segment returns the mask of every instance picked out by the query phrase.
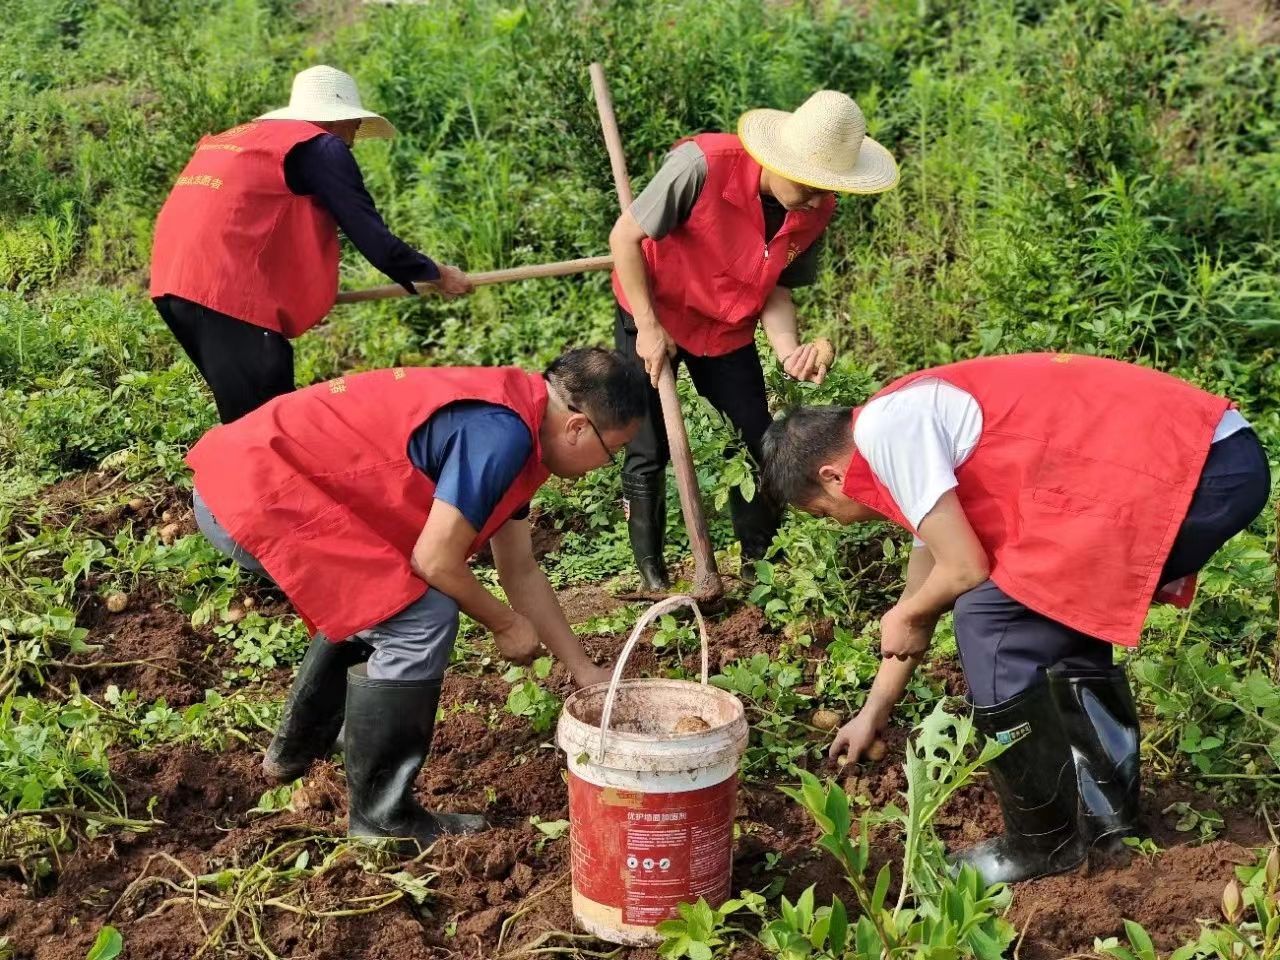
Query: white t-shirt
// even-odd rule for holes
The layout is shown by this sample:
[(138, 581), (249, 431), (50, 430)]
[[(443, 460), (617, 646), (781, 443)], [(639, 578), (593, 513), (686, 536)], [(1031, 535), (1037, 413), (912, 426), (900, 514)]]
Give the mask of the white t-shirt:
[[(911, 525), (916, 529), (945, 493), (957, 486), (955, 471), (971, 456), (981, 437), (983, 422), (981, 407), (970, 393), (935, 377), (926, 377), (890, 394), (868, 402), (858, 416), (854, 429), (854, 444)], [(1251, 425), (1233, 408), (1225, 412), (1212, 438), (1215, 443)], [(915, 546), (923, 546), (923, 541), (916, 537)]]

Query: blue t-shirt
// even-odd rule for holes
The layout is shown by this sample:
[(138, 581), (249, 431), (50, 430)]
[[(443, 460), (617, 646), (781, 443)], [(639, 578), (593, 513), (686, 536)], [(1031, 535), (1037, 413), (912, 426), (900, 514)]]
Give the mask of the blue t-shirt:
[[(528, 460), (534, 448), (530, 431), (518, 415), (506, 407), (481, 401), (459, 401), (441, 408), (411, 434), (407, 452), (412, 463), (436, 483), (435, 497), (455, 507), (477, 531), (481, 530)], [(527, 503), (513, 513), (512, 518), (522, 518), (528, 515)]]

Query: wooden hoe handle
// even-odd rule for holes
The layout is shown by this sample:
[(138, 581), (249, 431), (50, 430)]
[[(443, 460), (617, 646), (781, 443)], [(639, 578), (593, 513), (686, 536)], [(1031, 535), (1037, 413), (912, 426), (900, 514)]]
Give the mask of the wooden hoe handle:
[[(694, 594), (700, 600), (715, 599), (724, 594), (706, 522), (687, 434), (680, 407), (671, 365), (664, 362), (659, 378), (658, 390), (686, 528), (694, 556)], [(621, 210), (625, 212), (630, 206), (633, 198), (622, 145), (610, 94), (601, 63), (591, 63), (589, 71)]]
[[(468, 278), (475, 287), (542, 278), (556, 277), (586, 272), (612, 269), (613, 263), (611, 256), (600, 256), (467, 274)], [(345, 291), (338, 294), (336, 302), (340, 304), (407, 296), (408, 292), (401, 284), (391, 284), (358, 290)], [(418, 294), (435, 293), (439, 290), (432, 282), (415, 283)]]

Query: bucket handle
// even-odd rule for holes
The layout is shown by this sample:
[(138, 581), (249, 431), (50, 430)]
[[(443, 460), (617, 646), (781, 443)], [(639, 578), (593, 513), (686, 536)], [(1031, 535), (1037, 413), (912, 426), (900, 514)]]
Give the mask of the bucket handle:
[(597, 762), (602, 762), (605, 750), (606, 739), (617, 690), (629, 657), (645, 628), (656, 617), (682, 606), (687, 606), (692, 609), (698, 626), (701, 644), (701, 685), (707, 686), (709, 673), (709, 650), (707, 633), (704, 620), (696, 601), (692, 596), (678, 594), (666, 598), (650, 606), (638, 620), (620, 654), (611, 679), (602, 716)]

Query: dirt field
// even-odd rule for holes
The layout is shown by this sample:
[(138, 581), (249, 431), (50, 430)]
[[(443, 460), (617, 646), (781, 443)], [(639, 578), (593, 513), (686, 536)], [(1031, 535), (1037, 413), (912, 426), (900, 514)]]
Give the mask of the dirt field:
[[(480, 836), (442, 841), (430, 854), (406, 867), (410, 875), (431, 876), (431, 894), (421, 909), (406, 899), (365, 915), (307, 919), (269, 902), (259, 910), (255, 943), (227, 953), (327, 960), (358, 956), (404, 959), (515, 956), (549, 945), (608, 952), (608, 945), (564, 936), (575, 929), (569, 904), (568, 839), (546, 839), (528, 820), (568, 817), (563, 761), (550, 734), (540, 735), (503, 710), (508, 687), (500, 677), (454, 671), (446, 680), (443, 718), (418, 789), (423, 804), (446, 811), (486, 810), (496, 826)], [(0, 880), (0, 926), (13, 939), (19, 959), (81, 960), (100, 926), (108, 921), (122, 932), (131, 958), (183, 960), (196, 956), (230, 911), (193, 898), (189, 877), (252, 865), (269, 849), (313, 832), (342, 836), (347, 808), (341, 768), (327, 762), (314, 769), (293, 801), (299, 811), (256, 816), (247, 812), (270, 785), (258, 771), (259, 748), (243, 745), (216, 755), (186, 746), (113, 755), (112, 769), (135, 815), (157, 797), (152, 815), (164, 823), (152, 831), (85, 842), (64, 857), (60, 871), (35, 892), (10, 877)], [(1220, 840), (1192, 847), (1160, 810), (1190, 795), (1187, 787), (1149, 782), (1143, 795), (1148, 834), (1166, 851), (1152, 860), (1136, 855), (1017, 888), (1011, 916), (1025, 932), (1018, 955), (1029, 960), (1089, 952), (1095, 938), (1119, 934), (1125, 917), (1143, 923), (1160, 947), (1171, 947), (1195, 932), (1197, 918), (1216, 915), (1223, 886), (1266, 836), (1261, 824), (1245, 811), (1226, 812), (1227, 828)], [(154, 664), (75, 672), (87, 692), (115, 683), (179, 705), (196, 702), (219, 671), (222, 653), (170, 606), (145, 601), (124, 617), (89, 619), (104, 663), (152, 657)], [(834, 862), (810, 849), (815, 833), (807, 815), (768, 783), (743, 786), (733, 888), (759, 887), (781, 873), (791, 896), (816, 882), (820, 902), (844, 886)], [(961, 792), (938, 819), (947, 843), (964, 846), (1001, 828), (993, 793), (979, 783)], [(335, 867), (304, 887), (301, 898), (314, 913), (387, 889), (347, 854)], [(766, 630), (756, 608), (739, 606), (713, 620), (713, 657), (775, 651), (781, 637)], [(905, 784), (900, 762), (906, 730), (893, 729), (888, 755), (845, 785), (877, 803), (892, 801)], [(565, 601), (580, 622), (617, 604), (602, 592), (577, 589)], [(964, 692), (957, 664), (945, 661), (932, 667), (952, 695)], [(588, 648), (602, 659), (615, 653), (623, 637), (587, 637)], [(659, 667), (653, 651), (639, 650), (633, 672), (649, 673)], [(892, 843), (872, 838), (875, 861), (897, 856)], [(565, 695), (571, 683), (558, 665), (549, 682)], [(617, 955), (635, 960), (657, 956), (649, 950), (625, 950)], [(747, 940), (737, 955), (751, 957), (756, 947)], [(286, 671), (268, 680), (284, 689)], [(770, 874), (764, 866), (779, 854)]]

